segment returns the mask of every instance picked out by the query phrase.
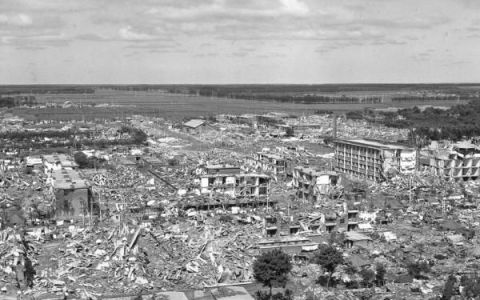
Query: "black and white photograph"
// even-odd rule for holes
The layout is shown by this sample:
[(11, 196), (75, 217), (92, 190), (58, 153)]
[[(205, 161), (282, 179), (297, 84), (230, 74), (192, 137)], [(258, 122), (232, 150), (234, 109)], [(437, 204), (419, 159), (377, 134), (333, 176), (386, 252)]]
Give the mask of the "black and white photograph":
[(480, 300), (480, 0), (0, 0), (0, 300)]

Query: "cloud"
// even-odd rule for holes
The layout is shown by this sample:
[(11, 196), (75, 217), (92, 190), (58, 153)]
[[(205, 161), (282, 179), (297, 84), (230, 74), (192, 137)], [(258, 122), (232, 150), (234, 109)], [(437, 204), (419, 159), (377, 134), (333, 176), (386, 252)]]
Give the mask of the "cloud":
[(283, 5), (283, 9), (287, 12), (293, 14), (306, 15), (309, 11), (309, 9), (306, 4), (298, 0), (280, 0), (280, 1)]
[(151, 40), (155, 39), (155, 37), (149, 34), (144, 33), (137, 31), (132, 28), (133, 27), (129, 25), (120, 29), (119, 30), (119, 34), (120, 38), (125, 39), (123, 40), (138, 41), (147, 40)]
[(106, 38), (108, 37), (103, 36), (93, 33), (86, 33), (82, 34), (79, 34), (74, 37), (76, 40), (93, 41), (104, 41), (111, 40), (111, 38)]
[(17, 13), (19, 14), (0, 14), (0, 24), (16, 26), (29, 26), (33, 24), (33, 20), (32, 19), (29, 15), (21, 13)]

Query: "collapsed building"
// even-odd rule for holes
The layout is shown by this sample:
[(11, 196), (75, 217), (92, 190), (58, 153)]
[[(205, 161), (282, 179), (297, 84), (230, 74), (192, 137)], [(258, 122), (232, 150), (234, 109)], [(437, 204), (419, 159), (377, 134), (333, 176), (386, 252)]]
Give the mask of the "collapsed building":
[(296, 194), (299, 199), (302, 199), (316, 202), (329, 195), (332, 193), (339, 180), (339, 176), (337, 172), (331, 171), (318, 171), (308, 167), (296, 166), (293, 171), (293, 185), (297, 190)]
[(480, 174), (480, 148), (477, 146), (466, 142), (462, 142), (453, 145), (450, 149), (440, 150), (430, 150), (428, 153), (427, 158), (424, 162), (424, 167), (432, 172), (433, 174), (448, 180), (448, 179), (459, 180), (461, 179), (465, 181), (470, 180), (476, 180)]
[(209, 196), (211, 198), (221, 196), (226, 196), (231, 199), (235, 199), (237, 200), (221, 204), (244, 205), (257, 203), (258, 204), (268, 204), (270, 192), (270, 177), (267, 175), (259, 173), (242, 173), (239, 167), (229, 166), (215, 165), (213, 166), (207, 166), (200, 176), (200, 194)]
[(253, 154), (253, 156), (246, 158), (246, 165), (251, 169), (258, 172), (262, 172), (271, 174), (275, 176), (286, 176), (290, 165), (285, 157), (277, 154), (261, 151), (263, 152), (257, 152)]
[(346, 140), (342, 139), (338, 139), (334, 141), (335, 147), (335, 156), (336, 170), (354, 177), (377, 182), (386, 180), (390, 175), (399, 174), (413, 174), (416, 168), (416, 149), (400, 145), (383, 143), (378, 141), (359, 139)]

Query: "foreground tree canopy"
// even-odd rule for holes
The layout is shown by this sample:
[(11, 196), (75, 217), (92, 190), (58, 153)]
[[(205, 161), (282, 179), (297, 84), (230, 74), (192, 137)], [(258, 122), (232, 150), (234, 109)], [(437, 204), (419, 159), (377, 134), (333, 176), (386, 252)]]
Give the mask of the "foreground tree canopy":
[(265, 286), (269, 287), (271, 296), (272, 291), (272, 287), (285, 287), (288, 279), (287, 275), (291, 271), (292, 267), (289, 255), (286, 254), (278, 249), (277, 249), (264, 253), (257, 258), (253, 265), (254, 278)]

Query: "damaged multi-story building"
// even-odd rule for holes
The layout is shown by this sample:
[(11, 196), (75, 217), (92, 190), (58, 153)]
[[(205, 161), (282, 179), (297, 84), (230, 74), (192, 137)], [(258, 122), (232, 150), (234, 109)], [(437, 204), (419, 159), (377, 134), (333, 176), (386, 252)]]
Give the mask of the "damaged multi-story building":
[(426, 160), (424, 160), (424, 166), (434, 174), (444, 179), (463, 180), (465, 181), (470, 180), (476, 180), (480, 175), (480, 147), (467, 142), (461, 142), (451, 146), (449, 149), (441, 150), (430, 150)]
[(296, 189), (297, 198), (316, 202), (319, 201), (332, 193), (339, 182), (340, 177), (336, 171), (318, 171), (308, 167), (296, 166), (293, 171), (293, 185)]
[(399, 174), (411, 174), (415, 172), (417, 161), (416, 149), (396, 144), (388, 144), (378, 141), (359, 139), (353, 139), (349, 140), (343, 139), (337, 139), (335, 142), (335, 159), (336, 169), (341, 172), (356, 178), (377, 182), (386, 180), (390, 175)]
[(220, 195), (225, 195), (231, 198), (243, 199), (245, 203), (256, 202), (268, 202), (270, 193), (270, 176), (259, 173), (243, 173), (239, 167), (216, 165), (205, 167), (203, 174), (200, 175), (200, 193), (204, 195), (208, 195), (212, 197)]
[(276, 177), (281, 176), (286, 176), (288, 172), (290, 165), (286, 158), (278, 154), (265, 151), (254, 153), (252, 157), (247, 158), (246, 162), (247, 168), (257, 172), (269, 173)]
[(91, 189), (91, 185), (85, 180), (81, 178), (80, 174), (76, 171), (63, 169), (64, 170), (58, 170), (52, 171), (49, 175), (48, 181), (51, 185), (52, 191), (55, 196), (56, 204), (55, 214), (57, 218), (64, 219), (74, 219), (83, 216), (93, 214), (97, 207), (93, 202), (93, 199)]

